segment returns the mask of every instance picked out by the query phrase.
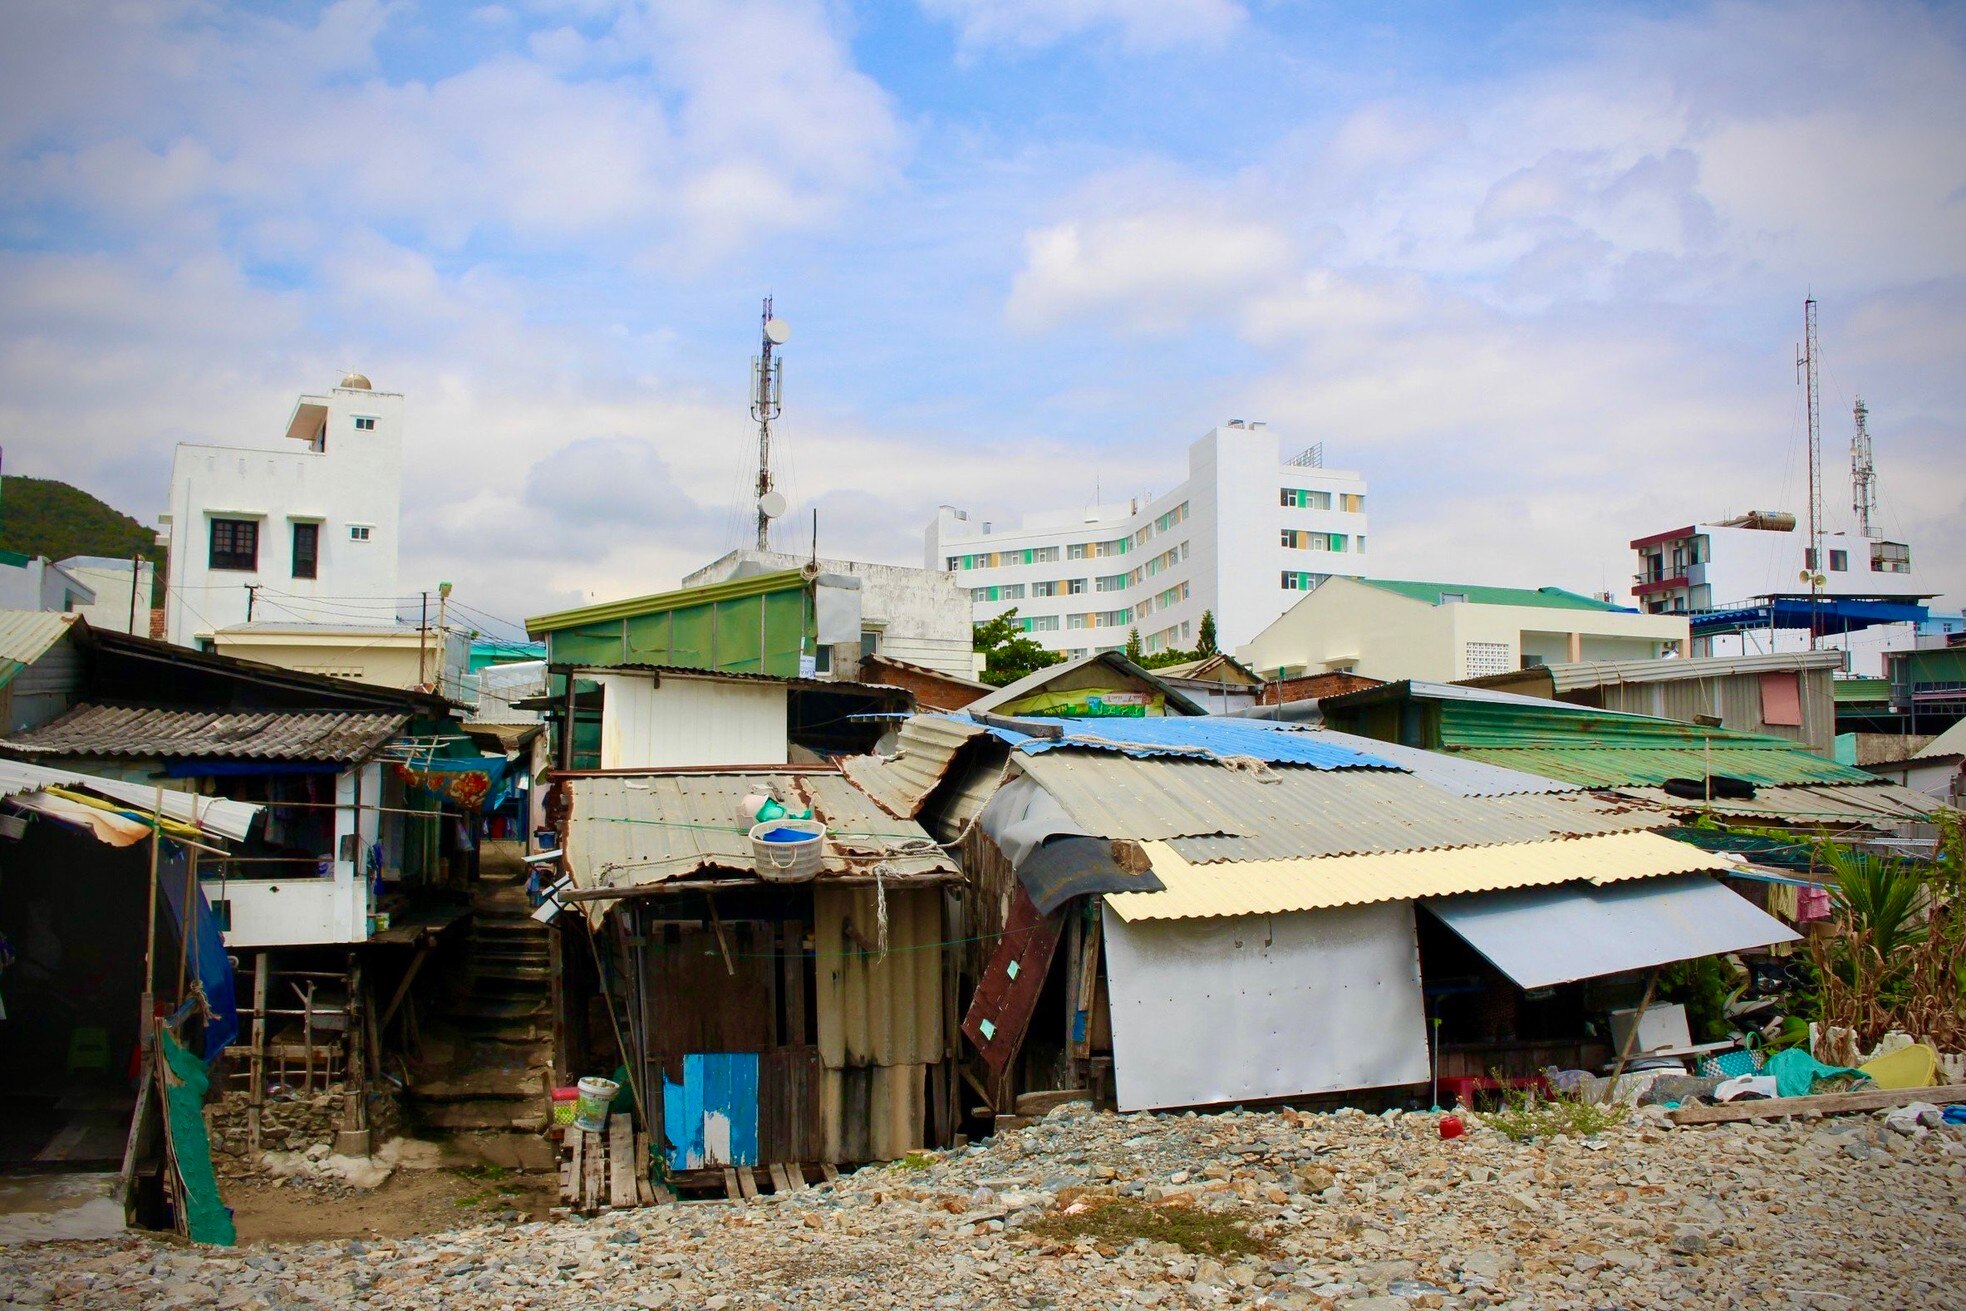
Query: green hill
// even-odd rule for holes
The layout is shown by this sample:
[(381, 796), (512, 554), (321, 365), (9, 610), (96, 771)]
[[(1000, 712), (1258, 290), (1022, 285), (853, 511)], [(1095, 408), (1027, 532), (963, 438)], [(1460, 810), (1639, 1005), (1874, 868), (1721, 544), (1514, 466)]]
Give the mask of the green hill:
[(126, 559), (138, 554), (162, 566), (163, 552), (156, 546), (154, 530), (86, 492), (61, 481), (9, 475), (0, 479), (0, 549), (47, 557), (56, 561), (81, 554)]

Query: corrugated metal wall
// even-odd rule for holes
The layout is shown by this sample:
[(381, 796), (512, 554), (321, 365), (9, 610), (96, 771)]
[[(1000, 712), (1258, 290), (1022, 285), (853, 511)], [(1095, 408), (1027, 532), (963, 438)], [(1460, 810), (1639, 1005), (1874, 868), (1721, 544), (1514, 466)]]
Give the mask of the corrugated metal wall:
[(827, 1160), (841, 1162), (893, 1159), (925, 1144), (927, 1137), (926, 1071), (949, 1056), (944, 1000), (941, 893), (935, 888), (886, 890), (887, 954), (883, 957), (867, 949), (878, 942), (881, 897), (876, 888), (814, 888), (815, 996)]
[(1802, 726), (1770, 725), (1762, 721), (1761, 673), (1746, 673), (1712, 678), (1636, 684), (1610, 684), (1566, 699), (1607, 709), (1691, 722), (1696, 715), (1719, 715), (1724, 728), (1789, 738), (1828, 758), (1832, 753), (1835, 734), (1835, 709), (1831, 677), (1828, 671), (1800, 671)]
[(604, 692), (600, 767), (604, 769), (787, 762), (787, 688), (781, 684), (715, 681), (669, 676), (657, 680), (644, 674), (595, 675)]

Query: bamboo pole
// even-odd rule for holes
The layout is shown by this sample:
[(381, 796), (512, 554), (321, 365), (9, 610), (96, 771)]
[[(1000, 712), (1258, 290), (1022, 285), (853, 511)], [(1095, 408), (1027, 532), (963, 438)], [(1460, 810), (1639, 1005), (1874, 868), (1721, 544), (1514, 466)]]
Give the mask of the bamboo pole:
[[(155, 984), (156, 928), (161, 827), (153, 822), (149, 851), (148, 913), (143, 983), (141, 1002), (140, 1049), (150, 1051), (154, 1042), (153, 1021), (155, 1010)], [(161, 815), (164, 788), (160, 782), (156, 787), (154, 813)]]

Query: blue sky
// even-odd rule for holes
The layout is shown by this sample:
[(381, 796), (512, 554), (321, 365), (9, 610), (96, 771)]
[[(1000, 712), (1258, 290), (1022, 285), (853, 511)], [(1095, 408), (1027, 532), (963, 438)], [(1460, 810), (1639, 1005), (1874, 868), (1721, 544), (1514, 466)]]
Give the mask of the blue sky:
[(763, 293), (791, 323), (782, 483), (832, 552), (911, 563), (938, 501), (994, 516), (1167, 487), (1183, 473), (1186, 443), (1226, 417), (1260, 418), (1371, 479), (1376, 572), (1505, 584), (1622, 587), (1630, 536), (1752, 507), (1800, 506), (1802, 433), (1792, 360), (1805, 293), (1821, 300), (1828, 505), (1841, 514), (1850, 402), (1870, 404), (1887, 531), (1912, 539), (1936, 584), (1966, 595), (1966, 22), (1955, 8), (1896, 4), (1348, 5), (1249, 0), (892, 0), (884, 4), (589, 0), (103, 5), (30, 1), (12, 6), (0, 87), (0, 433), (10, 471), (66, 477), (153, 521), (177, 439), (272, 444), (295, 396), (356, 367), (409, 400), (404, 587), (450, 579), (474, 606), (505, 617), (664, 585), (744, 538), (751, 445), (743, 392)]

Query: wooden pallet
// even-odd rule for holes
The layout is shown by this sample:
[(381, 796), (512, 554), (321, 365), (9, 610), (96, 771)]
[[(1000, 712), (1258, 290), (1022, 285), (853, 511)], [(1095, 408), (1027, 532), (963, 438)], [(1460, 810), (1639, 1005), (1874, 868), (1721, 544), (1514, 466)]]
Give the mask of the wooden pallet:
[(629, 1115), (611, 1115), (605, 1132), (586, 1131), (573, 1124), (566, 1127), (562, 1139), (560, 1178), (560, 1206), (568, 1211), (591, 1215), (613, 1210), (630, 1209), (672, 1199), (667, 1189), (651, 1183), (648, 1177), (649, 1141), (646, 1134), (635, 1133)]

